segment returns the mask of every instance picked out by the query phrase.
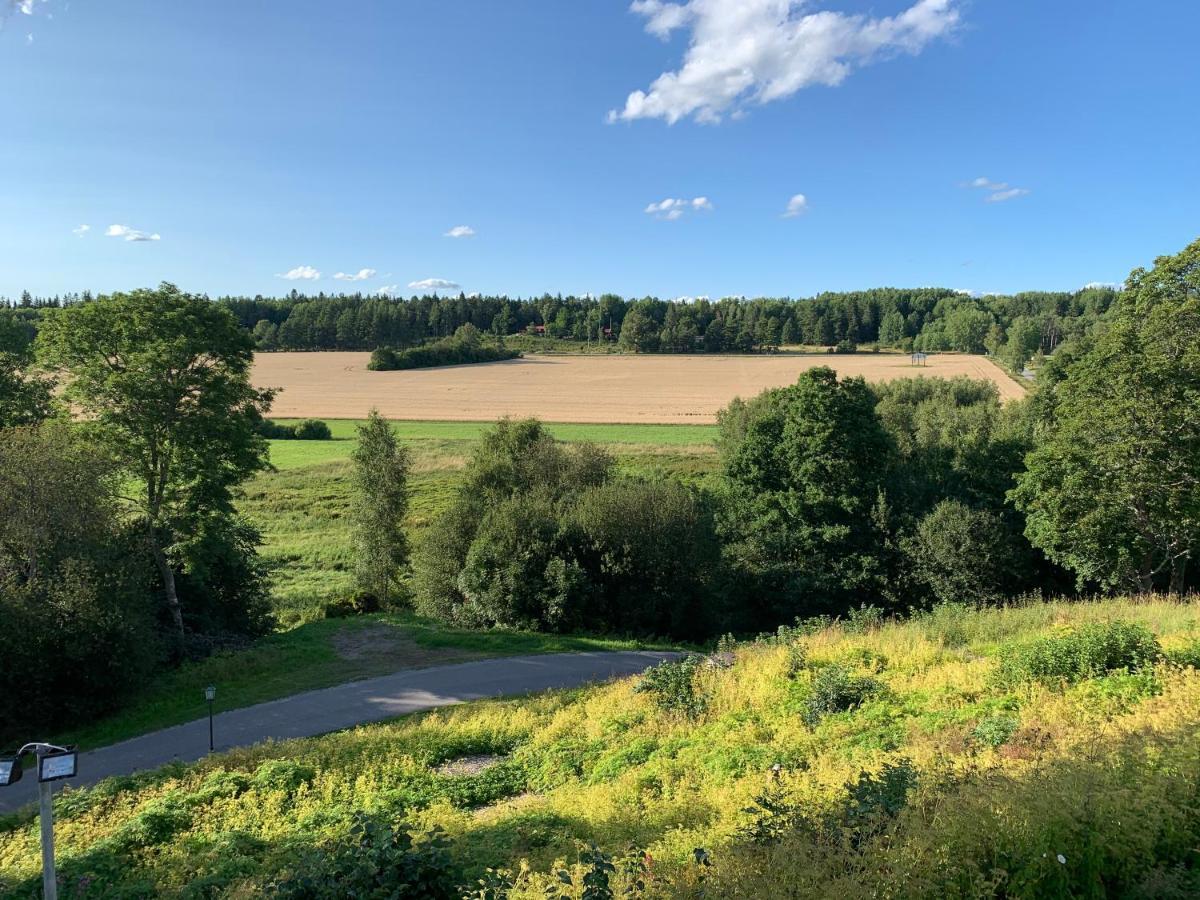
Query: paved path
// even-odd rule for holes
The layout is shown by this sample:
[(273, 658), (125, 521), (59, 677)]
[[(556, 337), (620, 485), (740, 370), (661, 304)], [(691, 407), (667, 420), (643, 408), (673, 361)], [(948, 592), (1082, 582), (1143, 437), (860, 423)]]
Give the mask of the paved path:
[[(554, 654), (500, 658), (411, 670), (299, 694), (270, 702), (216, 714), (214, 724), (217, 751), (267, 740), (314, 736), (417, 711), (486, 698), (577, 686), (591, 682), (637, 673), (677, 653), (647, 651), (620, 651)], [(82, 754), (79, 761), (79, 776), (67, 783), (79, 788), (107, 777), (152, 769), (177, 760), (192, 762), (208, 754), (208, 721), (206, 717)], [(29, 764), (23, 781), (0, 791), (0, 812), (13, 810), (36, 799), (36, 776)]]

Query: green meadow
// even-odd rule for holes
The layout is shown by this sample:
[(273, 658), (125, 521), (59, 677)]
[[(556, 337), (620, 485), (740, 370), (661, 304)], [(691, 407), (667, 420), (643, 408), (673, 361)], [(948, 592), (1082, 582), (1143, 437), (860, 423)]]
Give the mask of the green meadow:
[[(264, 543), (261, 552), (272, 568), (276, 614), (285, 628), (322, 617), (325, 603), (352, 590), (348, 515), (350, 507), (350, 456), (355, 445), (356, 420), (327, 420), (334, 438), (327, 441), (271, 440), (272, 471), (260, 474), (246, 483), (240, 509), (262, 532)], [(546, 426), (557, 439), (570, 442), (587, 441), (603, 445), (614, 454), (622, 471), (648, 474), (658, 471), (699, 478), (715, 470), (717, 462), (715, 447), (716, 425), (644, 425), (550, 424)], [(406, 525), (414, 541), (451, 498), (458, 476), (481, 434), (492, 422), (404, 422), (392, 425), (410, 451), (412, 462), (410, 511)], [(280, 419), (281, 424), (292, 424), (297, 420)]]

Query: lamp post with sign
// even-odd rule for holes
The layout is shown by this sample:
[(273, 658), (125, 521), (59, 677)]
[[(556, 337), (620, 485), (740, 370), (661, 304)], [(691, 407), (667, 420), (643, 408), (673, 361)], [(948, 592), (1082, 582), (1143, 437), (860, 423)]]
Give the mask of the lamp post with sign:
[(78, 755), (75, 749), (44, 743), (29, 743), (11, 755), (0, 755), (0, 787), (6, 787), (19, 781), (23, 777), (22, 757), (28, 754), (35, 754), (39, 787), (40, 821), (43, 868), (43, 892), (46, 900), (57, 900), (57, 884), (55, 862), (52, 800), (53, 782), (76, 777), (78, 767)]
[(213, 726), (213, 704), (216, 694), (216, 690), (215, 686), (210, 684), (204, 689), (205, 698), (208, 704), (209, 731), (210, 735), (210, 753), (215, 750)]

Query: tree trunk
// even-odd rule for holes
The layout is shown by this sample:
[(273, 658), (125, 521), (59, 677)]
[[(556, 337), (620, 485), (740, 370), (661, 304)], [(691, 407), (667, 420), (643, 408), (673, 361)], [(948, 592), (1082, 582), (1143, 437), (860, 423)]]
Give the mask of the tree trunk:
[(1174, 595), (1181, 595), (1184, 591), (1188, 559), (1186, 555), (1181, 555), (1174, 560), (1171, 571), (1169, 590), (1169, 594)]
[(1141, 594), (1149, 594), (1153, 592), (1153, 578), (1154, 570), (1152, 558), (1150, 553), (1146, 553), (1143, 558), (1141, 569), (1139, 575), (1139, 589)]
[(163, 582), (166, 602), (171, 614), (179, 647), (182, 648), (185, 635), (181, 609), (177, 592), (174, 572), (167, 559), (165, 551), (158, 539), (157, 531), (152, 529), (151, 534), (151, 548), (153, 556)]

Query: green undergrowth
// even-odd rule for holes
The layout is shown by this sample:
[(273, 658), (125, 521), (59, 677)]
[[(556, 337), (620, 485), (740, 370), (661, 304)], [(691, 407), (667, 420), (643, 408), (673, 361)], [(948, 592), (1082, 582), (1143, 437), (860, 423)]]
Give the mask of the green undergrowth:
[[(808, 623), (616, 683), (511, 700), (474, 703), (312, 739), (266, 744), (59, 796), (59, 849), (65, 896), (253, 897), (310, 883), (362, 885), (352, 861), (368, 859), (413, 896), (592, 897), (583, 884), (606, 882), (614, 897), (1188, 897), (1200, 890), (1195, 849), (1200, 841), (1200, 676), (1193, 665), (1200, 638), (1200, 609), (1164, 599), (1089, 603), (1034, 603), (1003, 609), (943, 607), (903, 622)], [(37, 823), (28, 815), (0, 820), (0, 893), (32, 898), (38, 891)], [(1088, 664), (1018, 669), (1008, 661), (1057, 654)], [(483, 882), (493, 894), (467, 893)]]

